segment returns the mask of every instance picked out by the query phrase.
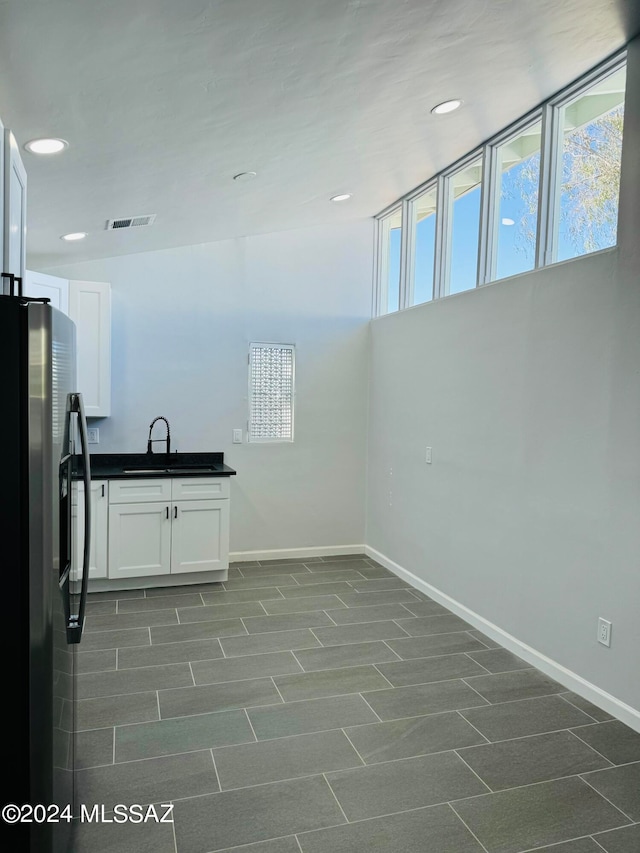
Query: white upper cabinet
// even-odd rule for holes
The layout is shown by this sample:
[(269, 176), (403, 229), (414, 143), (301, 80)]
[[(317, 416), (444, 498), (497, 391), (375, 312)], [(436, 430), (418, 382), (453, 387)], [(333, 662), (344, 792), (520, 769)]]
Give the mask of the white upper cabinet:
[[(4, 266), (2, 272), (8, 272), (21, 277), (24, 283), (26, 265), (26, 232), (27, 176), (20, 155), (18, 145), (11, 131), (4, 129), (4, 225), (3, 230)], [(4, 292), (8, 291), (8, 281), (4, 280)]]
[(75, 322), (76, 332), (78, 391), (83, 394), (86, 417), (108, 417), (111, 412), (111, 288), (109, 283), (71, 280), (69, 284), (69, 316)]
[(27, 270), (24, 285), (24, 295), (29, 297), (42, 298), (49, 298), (51, 306), (67, 314), (69, 313), (69, 280), (55, 276), (35, 272)]

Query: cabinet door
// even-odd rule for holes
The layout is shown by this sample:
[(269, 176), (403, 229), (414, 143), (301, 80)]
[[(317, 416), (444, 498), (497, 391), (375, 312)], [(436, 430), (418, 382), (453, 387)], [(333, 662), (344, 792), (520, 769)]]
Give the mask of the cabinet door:
[[(25, 271), (26, 247), (26, 230), (27, 176), (20, 155), (18, 145), (11, 131), (7, 129), (4, 133), (5, 148), (4, 155), (4, 267), (3, 271), (9, 272), (22, 277), (24, 283)], [(8, 283), (5, 279), (5, 293), (8, 288)]]
[(67, 279), (27, 270), (24, 291), (25, 296), (40, 298), (48, 298), (52, 306), (66, 314), (69, 312), (69, 280)]
[(87, 417), (108, 417), (111, 412), (111, 307), (110, 284), (105, 282), (72, 281), (69, 284), (69, 315), (76, 325), (77, 368), (78, 372), (78, 390), (83, 394), (85, 413)]
[[(91, 481), (91, 538), (89, 579), (107, 578), (107, 563), (108, 501), (108, 481)], [(74, 538), (73, 561), (74, 579), (80, 577), (82, 565), (84, 545), (84, 502), (85, 498), (84, 483), (77, 483), (77, 500), (72, 509), (74, 517)]]
[(170, 570), (171, 556), (171, 522), (168, 504), (158, 503), (134, 503), (130, 504), (113, 504), (109, 505), (108, 562), (108, 578), (113, 579), (168, 574)]
[(171, 573), (180, 573), (219, 570), (228, 568), (229, 541), (229, 500), (207, 500), (203, 501), (189, 500), (172, 504)]

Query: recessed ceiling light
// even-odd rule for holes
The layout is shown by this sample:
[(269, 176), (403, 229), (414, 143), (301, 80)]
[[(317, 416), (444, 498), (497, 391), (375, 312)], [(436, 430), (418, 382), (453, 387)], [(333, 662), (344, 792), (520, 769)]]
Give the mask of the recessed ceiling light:
[(58, 153), (68, 147), (68, 143), (64, 140), (56, 138), (42, 138), (29, 141), (24, 146), (26, 150), (34, 154), (53, 154)]
[(243, 172), (237, 174), (233, 176), (233, 180), (239, 182), (245, 182), (254, 179), (258, 174), (254, 171), (249, 171)]
[(343, 193), (334, 196), (330, 198), (330, 201), (335, 202), (340, 202), (348, 200), (352, 197), (352, 193)]
[(436, 114), (444, 114), (452, 112), (458, 109), (462, 104), (462, 100), (458, 99), (453, 99), (441, 103), (435, 106), (431, 109), (431, 113)]
[(75, 232), (60, 236), (61, 239), (69, 242), (74, 241), (81, 240), (87, 237), (87, 232)]
[(512, 226), (516, 223), (513, 219), (505, 217), (506, 218), (502, 218), (501, 223), (502, 221), (502, 225), (508, 226)]

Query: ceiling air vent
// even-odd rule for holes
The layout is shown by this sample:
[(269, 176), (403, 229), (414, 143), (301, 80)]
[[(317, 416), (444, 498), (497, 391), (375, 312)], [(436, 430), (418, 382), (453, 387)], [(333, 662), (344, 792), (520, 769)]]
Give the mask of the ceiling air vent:
[(157, 215), (154, 214), (150, 215), (142, 215), (130, 217), (125, 217), (108, 220), (106, 230), (112, 230), (125, 229), (143, 226), (151, 226), (154, 222)]

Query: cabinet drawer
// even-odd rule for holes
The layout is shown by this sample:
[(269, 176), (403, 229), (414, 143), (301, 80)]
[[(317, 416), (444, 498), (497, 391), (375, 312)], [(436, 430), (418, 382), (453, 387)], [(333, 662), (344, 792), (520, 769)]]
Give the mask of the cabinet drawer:
[(200, 500), (223, 499), (229, 498), (230, 492), (229, 478), (223, 478), (195, 477), (183, 478), (175, 477), (172, 482), (172, 501), (187, 500)]
[(109, 504), (161, 502), (171, 503), (171, 479), (142, 479), (120, 480), (111, 480), (109, 487)]

